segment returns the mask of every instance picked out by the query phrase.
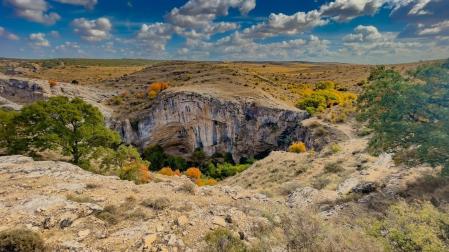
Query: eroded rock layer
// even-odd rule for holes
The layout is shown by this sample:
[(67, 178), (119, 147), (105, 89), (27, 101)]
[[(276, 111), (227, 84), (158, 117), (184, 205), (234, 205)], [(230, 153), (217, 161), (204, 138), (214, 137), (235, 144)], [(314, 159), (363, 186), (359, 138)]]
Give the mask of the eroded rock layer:
[(126, 142), (142, 147), (152, 144), (160, 144), (169, 154), (188, 156), (197, 148), (202, 148), (208, 156), (217, 153), (231, 153), (236, 161), (244, 157), (259, 156), (276, 149), (284, 149), (293, 141), (304, 139), (306, 134), (304, 129), (301, 125), (301, 121), (308, 118), (308, 114), (303, 111), (283, 106), (277, 106), (272, 104), (264, 105), (260, 104), (260, 100), (255, 100), (238, 97), (227, 99), (218, 98), (214, 96), (195, 92), (180, 91), (176, 90), (162, 93), (152, 105), (152, 106), (135, 118), (122, 121), (116, 125)]

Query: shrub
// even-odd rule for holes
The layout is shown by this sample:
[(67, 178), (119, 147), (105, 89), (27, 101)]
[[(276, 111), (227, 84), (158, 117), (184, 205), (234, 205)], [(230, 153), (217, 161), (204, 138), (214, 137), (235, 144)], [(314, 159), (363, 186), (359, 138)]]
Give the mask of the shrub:
[(195, 167), (192, 167), (188, 169), (187, 170), (185, 173), (186, 176), (194, 179), (198, 179), (201, 178), (201, 173), (200, 169)]
[(173, 172), (172, 168), (168, 167), (166, 167), (162, 168), (159, 172), (159, 174), (167, 176), (174, 176), (176, 175), (174, 171)]
[(213, 186), (217, 184), (218, 182), (214, 179), (210, 178), (208, 179), (197, 179), (195, 182), (196, 185), (199, 186)]
[(120, 216), (119, 211), (114, 205), (108, 205), (104, 207), (104, 209), (96, 214), (96, 217), (112, 225), (118, 224)]
[(68, 200), (80, 203), (90, 203), (95, 201), (91, 198), (87, 196), (79, 196), (72, 194), (70, 194), (66, 196), (67, 200)]
[(208, 246), (208, 251), (213, 252), (235, 252), (248, 251), (244, 243), (238, 237), (234, 236), (231, 232), (226, 229), (221, 228), (210, 232), (206, 234), (205, 239)]
[(223, 179), (227, 177), (233, 176), (238, 173), (242, 172), (247, 169), (250, 165), (251, 164), (238, 164), (234, 165), (230, 163), (226, 163), (220, 164), (221, 163), (216, 164), (210, 163), (207, 168), (206, 174), (211, 177), (217, 179)]
[(133, 181), (137, 184), (142, 184), (147, 183), (151, 180), (151, 176), (148, 169), (148, 163), (144, 161), (137, 161), (137, 160), (127, 164), (122, 167), (119, 173), (119, 177), (122, 179), (126, 180)]
[(335, 89), (336, 87), (336, 86), (335, 82), (331, 81), (321, 81), (316, 84), (316, 89), (324, 90), (325, 89)]
[(148, 88), (147, 89), (147, 94), (149, 98), (153, 99), (162, 91), (168, 88), (170, 86), (166, 83), (162, 82), (157, 82), (150, 84)]
[(338, 173), (344, 171), (343, 167), (341, 166), (341, 162), (333, 162), (325, 164), (324, 169), (325, 172), (328, 173)]
[(152, 145), (145, 148), (143, 154), (143, 158), (151, 163), (151, 169), (155, 171), (157, 171), (163, 168), (168, 166), (181, 171), (186, 169), (188, 166), (187, 162), (181, 157), (172, 156), (165, 153), (163, 149), (160, 145)]
[(195, 193), (196, 185), (190, 181), (185, 181), (187, 182), (184, 182), (181, 186), (177, 188), (178, 191), (182, 191), (187, 192), (193, 194)]
[(301, 109), (305, 110), (312, 115), (316, 113), (323, 112), (327, 108), (337, 105), (342, 106), (354, 103), (357, 97), (354, 93), (346, 92), (339, 91), (334, 89), (329, 89), (319, 89), (315, 91), (308, 95), (305, 95), (303, 99), (302, 99), (297, 103), (297, 107)]
[(123, 97), (121, 96), (114, 96), (110, 99), (110, 103), (114, 105), (121, 105), (123, 102)]
[(152, 90), (148, 92), (148, 97), (151, 99), (153, 99), (157, 97), (158, 93), (156, 91)]
[(289, 152), (298, 153), (303, 153), (307, 151), (305, 144), (301, 141), (296, 142), (292, 143), (288, 149)]
[(330, 148), (331, 152), (335, 154), (342, 151), (342, 150), (341, 146), (335, 143), (333, 144), (332, 144)]
[(58, 82), (55, 80), (49, 80), (48, 83), (50, 86), (52, 88), (58, 85)]
[(319, 190), (323, 189), (332, 181), (328, 178), (323, 177), (319, 177), (312, 181), (311, 186), (316, 189)]
[(26, 229), (13, 229), (11, 230), (5, 230), (0, 232), (0, 251), (9, 252), (9, 251), (14, 252), (37, 252), (46, 251), (44, 243), (42, 239), (38, 234)]
[(381, 220), (376, 220), (371, 225), (370, 231), (372, 235), (384, 241), (388, 244), (389, 250), (396, 251), (449, 251), (448, 235), (449, 219), (449, 214), (442, 212), (433, 206), (431, 203), (427, 202), (420, 204), (408, 204), (405, 202), (400, 202), (390, 207), (385, 218)]
[(168, 208), (170, 205), (170, 201), (168, 198), (164, 197), (159, 197), (161, 198), (153, 199), (147, 199), (142, 202), (142, 204), (143, 206), (151, 208), (155, 210), (162, 210)]

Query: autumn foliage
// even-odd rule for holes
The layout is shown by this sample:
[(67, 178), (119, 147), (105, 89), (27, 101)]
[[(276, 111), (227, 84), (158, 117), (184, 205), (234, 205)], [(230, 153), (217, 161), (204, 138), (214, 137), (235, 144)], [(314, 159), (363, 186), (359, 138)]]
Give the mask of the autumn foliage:
[(162, 82), (155, 82), (151, 84), (150, 84), (147, 89), (147, 93), (148, 97), (152, 99), (156, 97), (160, 92), (168, 88), (169, 87), (168, 83)]
[(199, 186), (213, 186), (217, 184), (218, 183), (217, 180), (210, 178), (208, 179), (197, 179), (195, 182), (196, 185)]
[(299, 142), (295, 142), (291, 144), (288, 150), (289, 152), (298, 153), (303, 153), (307, 151), (306, 145), (301, 141), (297, 141)]
[(125, 165), (121, 168), (119, 176), (121, 179), (133, 181), (137, 184), (142, 184), (147, 183), (151, 180), (151, 176), (149, 171), (148, 169), (148, 165), (146, 162), (138, 161), (136, 160)]
[(166, 167), (162, 168), (159, 172), (159, 174), (167, 176), (174, 176), (176, 175), (174, 171), (173, 171), (171, 167)]
[(50, 87), (54, 87), (59, 83), (55, 80), (49, 80), (48, 82), (50, 86)]
[(199, 179), (201, 177), (201, 173), (200, 169), (195, 167), (192, 167), (186, 170), (185, 175), (191, 178), (195, 179)]

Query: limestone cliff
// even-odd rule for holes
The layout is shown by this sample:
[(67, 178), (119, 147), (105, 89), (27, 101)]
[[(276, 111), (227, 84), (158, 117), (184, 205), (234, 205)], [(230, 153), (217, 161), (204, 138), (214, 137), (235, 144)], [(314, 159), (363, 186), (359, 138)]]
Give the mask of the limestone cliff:
[(305, 131), (300, 122), (310, 116), (306, 112), (267, 100), (262, 105), (261, 99), (251, 99), (247, 97), (235, 96), (231, 98), (218, 97), (210, 94), (184, 90), (173, 89), (162, 93), (146, 111), (139, 112), (138, 116), (118, 122), (116, 127), (121, 133), (125, 141), (141, 147), (151, 144), (159, 144), (171, 154), (187, 156), (196, 148), (202, 148), (208, 156), (217, 153), (231, 153), (236, 161), (243, 157), (258, 156), (268, 154), (271, 150), (284, 149), (293, 141), (305, 139)]

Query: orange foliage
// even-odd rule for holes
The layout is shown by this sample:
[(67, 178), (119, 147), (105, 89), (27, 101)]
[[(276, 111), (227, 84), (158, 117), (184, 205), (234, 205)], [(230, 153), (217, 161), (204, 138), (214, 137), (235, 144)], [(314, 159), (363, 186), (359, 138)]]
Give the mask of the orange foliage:
[(162, 168), (159, 172), (159, 174), (161, 174), (167, 176), (175, 176), (175, 172), (171, 169), (173, 168), (167, 167)]
[(181, 173), (179, 169), (176, 169), (178, 170), (174, 170), (176, 171), (174, 172), (176, 176), (181, 176)]
[(301, 141), (297, 142), (295, 142), (291, 144), (288, 150), (289, 150), (289, 152), (299, 153), (303, 153), (307, 151), (305, 144)]
[(213, 186), (217, 184), (218, 183), (215, 179), (211, 179), (212, 178), (208, 179), (197, 179), (195, 182), (196, 185), (199, 186)]
[(148, 167), (147, 163), (139, 161), (132, 161), (123, 166), (119, 172), (119, 177), (122, 179), (133, 181), (137, 184), (139, 184), (148, 183), (151, 179), (151, 175), (148, 169)]
[(170, 86), (167, 83), (163, 82), (155, 82), (151, 84), (150, 84), (147, 90), (147, 92), (149, 95), (151, 91), (152, 92), (157, 94), (162, 91), (168, 88)]
[(55, 80), (49, 80), (48, 82), (50, 86), (50, 87), (54, 87), (59, 83)]
[(144, 165), (141, 165), (138, 170), (138, 184), (148, 183), (151, 179), (151, 177), (150, 173), (148, 169), (149, 168)]
[(201, 177), (201, 173), (200, 169), (195, 167), (192, 167), (186, 170), (185, 175), (191, 178), (198, 179)]

